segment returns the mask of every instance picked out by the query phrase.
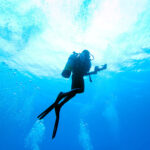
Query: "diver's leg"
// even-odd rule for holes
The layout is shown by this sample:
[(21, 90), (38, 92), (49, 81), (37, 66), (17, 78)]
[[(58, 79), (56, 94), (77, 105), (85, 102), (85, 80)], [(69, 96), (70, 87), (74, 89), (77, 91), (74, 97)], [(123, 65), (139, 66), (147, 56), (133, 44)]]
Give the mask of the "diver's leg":
[(58, 99), (57, 97), (58, 102), (62, 100), (61, 99), (69, 95), (72, 95), (73, 93), (73, 95), (77, 93), (81, 93), (84, 92), (84, 81), (83, 76), (76, 75), (72, 75), (72, 83), (71, 88), (72, 90), (68, 92), (64, 93), (62, 92), (58, 95), (60, 95)]
[(63, 101), (59, 103), (59, 106), (62, 107), (62, 105), (63, 105), (67, 102), (78, 93), (83, 93), (84, 91), (84, 81), (83, 76), (72, 75), (72, 82), (71, 89), (73, 89), (69, 92), (64, 93), (63, 92), (62, 97), (65, 97)]
[(80, 93), (81, 91), (81, 89), (79, 88), (75, 88), (77, 89), (72, 89), (72, 90), (68, 92), (63, 92), (65, 93), (62, 92), (61, 91), (62, 95), (61, 93), (61, 97), (59, 101), (63, 98), (69, 95), (76, 94), (76, 93)]

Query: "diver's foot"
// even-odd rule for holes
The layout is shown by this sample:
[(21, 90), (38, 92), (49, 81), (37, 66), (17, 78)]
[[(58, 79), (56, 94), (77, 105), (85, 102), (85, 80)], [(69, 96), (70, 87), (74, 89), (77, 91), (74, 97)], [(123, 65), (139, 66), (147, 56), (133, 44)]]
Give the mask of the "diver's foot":
[(58, 103), (63, 97), (63, 92), (60, 92), (55, 102), (56, 103)]

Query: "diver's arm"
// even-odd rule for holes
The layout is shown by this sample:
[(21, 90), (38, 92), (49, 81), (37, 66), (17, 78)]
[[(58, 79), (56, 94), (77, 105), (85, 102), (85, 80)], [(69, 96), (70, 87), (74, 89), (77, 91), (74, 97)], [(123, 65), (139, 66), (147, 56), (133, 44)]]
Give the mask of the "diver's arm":
[(93, 72), (89, 72), (85, 74), (85, 76), (93, 74), (97, 74), (97, 71), (91, 71)]

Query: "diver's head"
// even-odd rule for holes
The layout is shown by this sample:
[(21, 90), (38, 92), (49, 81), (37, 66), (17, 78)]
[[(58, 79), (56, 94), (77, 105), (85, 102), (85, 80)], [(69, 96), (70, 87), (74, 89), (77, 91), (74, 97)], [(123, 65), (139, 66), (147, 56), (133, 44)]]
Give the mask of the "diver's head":
[(89, 51), (85, 49), (86, 50), (83, 50), (81, 54), (80, 53), (81, 57), (84, 57), (86, 59), (90, 59), (90, 52)]
[(79, 56), (80, 57), (81, 65), (81, 66), (83, 70), (83, 72), (89, 72), (89, 70), (91, 66), (91, 61), (90, 56), (91, 56), (90, 52), (86, 49), (82, 51)]

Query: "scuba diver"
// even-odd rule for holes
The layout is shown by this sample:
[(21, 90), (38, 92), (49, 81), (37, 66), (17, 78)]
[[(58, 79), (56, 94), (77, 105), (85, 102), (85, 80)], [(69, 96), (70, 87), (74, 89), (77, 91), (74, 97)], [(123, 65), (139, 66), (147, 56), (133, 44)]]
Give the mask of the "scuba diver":
[(59, 113), (62, 106), (77, 94), (85, 92), (84, 91), (84, 76), (89, 76), (90, 82), (92, 82), (91, 77), (90, 75), (95, 74), (97, 74), (98, 71), (101, 71), (107, 68), (107, 64), (103, 65), (102, 66), (102, 67), (95, 66), (95, 67), (94, 71), (90, 72), (89, 71), (91, 67), (91, 60), (93, 59), (89, 58), (92, 56), (93, 58), (94, 59), (93, 55), (89, 54), (91, 53), (87, 50), (84, 50), (80, 53), (73, 52), (70, 56), (63, 71), (62, 72), (62, 76), (65, 78), (69, 78), (71, 75), (72, 72), (72, 80), (71, 91), (67, 92), (60, 92), (57, 97), (55, 102), (37, 117), (40, 119), (42, 119), (53, 109), (55, 109), (56, 119), (53, 132), (52, 139), (55, 137), (58, 125), (59, 119)]

